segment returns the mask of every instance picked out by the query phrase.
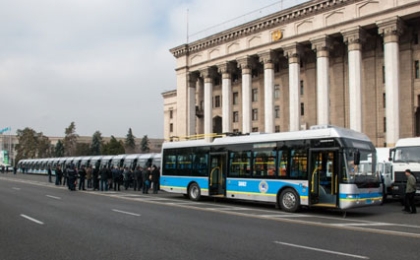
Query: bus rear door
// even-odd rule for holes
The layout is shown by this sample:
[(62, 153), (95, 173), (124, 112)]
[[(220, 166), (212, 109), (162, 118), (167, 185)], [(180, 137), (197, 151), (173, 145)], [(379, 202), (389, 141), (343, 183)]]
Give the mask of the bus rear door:
[(210, 155), (210, 166), (209, 189), (209, 195), (212, 196), (218, 196), (222, 195), (224, 197), (226, 194), (226, 188), (227, 162), (227, 153), (213, 153), (211, 154)]

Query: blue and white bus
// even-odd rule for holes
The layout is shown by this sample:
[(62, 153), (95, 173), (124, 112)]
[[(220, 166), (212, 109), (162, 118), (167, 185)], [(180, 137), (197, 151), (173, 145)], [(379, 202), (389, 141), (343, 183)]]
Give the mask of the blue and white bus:
[[(198, 140), (171, 142), (164, 143), (162, 149), (162, 161), (160, 186), (163, 191), (183, 194), (194, 200), (199, 200), (201, 196), (218, 197), (276, 203), (283, 211), (296, 212), (301, 206), (334, 208), (344, 210), (356, 207), (380, 205), (382, 201), (381, 179), (376, 170), (376, 151), (374, 146), (366, 135), (352, 130), (331, 126), (315, 126), (308, 130), (302, 131), (217, 138), (212, 141)], [(366, 160), (373, 157), (370, 168), (360, 172), (358, 168), (360, 160)]]

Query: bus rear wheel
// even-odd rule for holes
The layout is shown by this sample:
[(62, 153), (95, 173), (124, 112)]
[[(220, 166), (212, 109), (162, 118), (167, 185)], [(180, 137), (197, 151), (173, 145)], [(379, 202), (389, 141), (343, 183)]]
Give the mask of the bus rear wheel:
[(296, 212), (299, 208), (300, 204), (299, 199), (299, 197), (296, 192), (292, 189), (288, 188), (289, 189), (285, 189), (281, 194), (279, 200), (280, 208), (285, 211), (288, 212)]
[(198, 201), (200, 199), (201, 195), (201, 191), (199, 187), (196, 183), (194, 183), (190, 185), (188, 193), (189, 194), (189, 198), (194, 201)]

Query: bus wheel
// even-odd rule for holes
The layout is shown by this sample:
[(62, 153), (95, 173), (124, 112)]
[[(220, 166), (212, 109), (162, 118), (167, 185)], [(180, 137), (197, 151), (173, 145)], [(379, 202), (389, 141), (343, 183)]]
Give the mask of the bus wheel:
[(282, 209), (287, 212), (296, 212), (298, 209), (300, 205), (299, 200), (299, 198), (296, 192), (292, 189), (288, 188), (289, 189), (286, 189), (281, 193), (279, 202), (281, 209)]
[(194, 201), (198, 201), (200, 199), (201, 195), (201, 191), (199, 187), (196, 183), (194, 183), (190, 185), (188, 195), (189, 193), (189, 198)]

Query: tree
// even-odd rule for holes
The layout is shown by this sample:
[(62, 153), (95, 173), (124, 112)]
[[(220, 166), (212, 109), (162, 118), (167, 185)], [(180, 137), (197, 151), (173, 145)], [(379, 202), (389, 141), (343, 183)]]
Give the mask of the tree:
[(103, 145), (103, 140), (102, 135), (100, 131), (97, 131), (93, 134), (91, 144), (90, 150), (91, 148), (91, 155), (99, 155), (101, 154), (101, 150)]
[(22, 159), (31, 158), (37, 158), (46, 157), (51, 155), (50, 153), (51, 143), (47, 136), (43, 136), (42, 132), (38, 133), (32, 129), (28, 127), (22, 130), (17, 130), (18, 143), (15, 148), (16, 148), (17, 154), (15, 160), (16, 162)]
[(135, 146), (136, 148), (135, 139), (136, 137), (133, 135), (132, 130), (130, 127), (126, 136), (125, 142), (125, 146), (127, 153), (135, 153)]
[(76, 155), (79, 156), (84, 156), (91, 155), (90, 143), (77, 143), (76, 146)]
[(62, 141), (60, 140), (58, 140), (57, 144), (55, 146), (54, 153), (55, 157), (63, 157), (65, 152), (64, 147), (64, 145)]
[(149, 152), (150, 150), (149, 146), (150, 142), (147, 135), (144, 135), (141, 141), (141, 151), (144, 152)]
[(65, 136), (63, 140), (64, 148), (65, 152), (65, 156), (72, 156), (76, 155), (77, 144), (77, 140), (78, 136), (76, 133), (76, 127), (74, 122), (71, 122), (71, 123), (68, 128), (65, 129)]
[(103, 145), (102, 152), (103, 155), (111, 155), (124, 154), (125, 152), (124, 146), (122, 141), (117, 141), (115, 137), (111, 135), (111, 139), (110, 142)]

